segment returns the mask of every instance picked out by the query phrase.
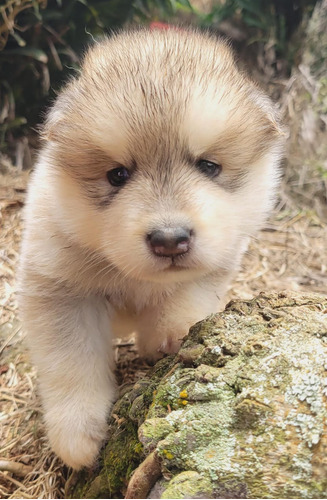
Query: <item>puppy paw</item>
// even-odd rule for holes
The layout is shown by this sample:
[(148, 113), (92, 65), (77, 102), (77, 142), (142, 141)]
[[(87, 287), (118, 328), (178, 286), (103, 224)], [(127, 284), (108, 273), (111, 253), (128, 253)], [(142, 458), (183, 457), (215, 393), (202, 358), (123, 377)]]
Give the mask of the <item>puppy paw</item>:
[(164, 354), (158, 350), (158, 346), (152, 347), (150, 350), (149, 346), (139, 342), (138, 345), (138, 351), (140, 358), (141, 358), (147, 362), (148, 364), (153, 365), (164, 356)]
[(173, 337), (168, 336), (162, 343), (159, 347), (158, 349), (158, 353), (167, 354), (176, 354), (178, 351), (181, 345), (182, 341), (181, 339), (177, 339)]
[(95, 462), (102, 444), (106, 437), (107, 422), (92, 420), (82, 422), (78, 417), (71, 420), (67, 420), (61, 419), (55, 422), (53, 418), (49, 419), (49, 414), (47, 420), (48, 436), (52, 450), (69, 466), (76, 470), (86, 467), (91, 467)]
[(146, 345), (143, 341), (138, 343), (138, 350), (140, 357), (146, 360), (150, 364), (154, 364), (165, 355), (168, 355), (177, 353), (181, 345), (182, 341), (168, 335), (165, 339), (160, 342), (148, 342)]

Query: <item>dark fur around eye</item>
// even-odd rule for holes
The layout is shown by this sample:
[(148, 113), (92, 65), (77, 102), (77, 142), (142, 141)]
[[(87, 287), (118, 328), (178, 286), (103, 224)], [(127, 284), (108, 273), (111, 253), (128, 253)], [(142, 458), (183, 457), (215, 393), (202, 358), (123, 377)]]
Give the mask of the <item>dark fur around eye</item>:
[(220, 173), (222, 169), (222, 166), (213, 162), (207, 160), (201, 159), (196, 162), (196, 166), (202, 173), (211, 178), (213, 178), (217, 177)]
[(130, 174), (129, 170), (125, 167), (121, 166), (114, 169), (110, 170), (106, 173), (107, 177), (108, 180), (111, 185), (115, 187), (120, 187), (124, 185), (128, 180), (130, 178)]

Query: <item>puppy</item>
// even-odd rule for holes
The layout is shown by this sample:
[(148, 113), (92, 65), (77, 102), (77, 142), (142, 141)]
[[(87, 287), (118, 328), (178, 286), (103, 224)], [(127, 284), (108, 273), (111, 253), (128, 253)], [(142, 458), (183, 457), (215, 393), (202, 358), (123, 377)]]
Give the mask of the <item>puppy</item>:
[(47, 431), (52, 448), (69, 465), (76, 469), (92, 465), (106, 434), (106, 419), (115, 396), (113, 369), (112, 337), (137, 332), (140, 355), (156, 360), (164, 353), (175, 353), (191, 325), (222, 308), (222, 299), (251, 237), (261, 227), (273, 205), (278, 178), (283, 134), (276, 111), (268, 98), (237, 69), (231, 51), (225, 42), (199, 31), (167, 30), (122, 32), (96, 45), (86, 54), (80, 75), (66, 86), (48, 114), (43, 133), (44, 144), (32, 176), (25, 212), (26, 227), (23, 240), (20, 279), (20, 307), (23, 324), (28, 334), (32, 355), (38, 368)]

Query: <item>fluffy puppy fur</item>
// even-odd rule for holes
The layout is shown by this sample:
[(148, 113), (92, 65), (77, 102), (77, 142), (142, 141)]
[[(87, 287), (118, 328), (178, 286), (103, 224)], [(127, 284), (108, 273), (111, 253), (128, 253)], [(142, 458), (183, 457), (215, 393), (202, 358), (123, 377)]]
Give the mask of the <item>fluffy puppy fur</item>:
[[(20, 308), (24, 327), (27, 331), (33, 357), (39, 372), (40, 388), (48, 434), (52, 448), (69, 465), (76, 469), (93, 464), (106, 433), (106, 419), (115, 395), (115, 383), (113, 373), (112, 336), (137, 332), (140, 354), (155, 359), (163, 353), (174, 353), (191, 325), (222, 307), (222, 299), (251, 237), (261, 227), (273, 205), (278, 178), (283, 135), (275, 109), (269, 99), (237, 69), (231, 51), (224, 41), (196, 31), (140, 31), (120, 33), (96, 45), (86, 54), (80, 75), (65, 87), (50, 110), (44, 129), (44, 143), (31, 180), (25, 212), (26, 227), (22, 247), (20, 291)], [(164, 245), (182, 229), (187, 235), (167, 249)], [(151, 241), (153, 233), (167, 239)]]

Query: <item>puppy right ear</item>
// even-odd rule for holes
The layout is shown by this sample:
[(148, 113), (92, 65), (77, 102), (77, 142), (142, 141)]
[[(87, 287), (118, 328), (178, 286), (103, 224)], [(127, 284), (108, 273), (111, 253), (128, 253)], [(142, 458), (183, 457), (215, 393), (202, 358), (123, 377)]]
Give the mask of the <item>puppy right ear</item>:
[(57, 107), (57, 102), (54, 107), (49, 111), (41, 133), (42, 140), (47, 141), (54, 141), (59, 138), (56, 132), (62, 121), (64, 117), (64, 111)]
[(68, 117), (71, 113), (72, 109), (73, 95), (73, 89), (70, 83), (62, 93), (58, 96), (53, 105), (48, 112), (45, 122), (41, 131), (41, 138), (45, 141), (57, 141), (61, 138), (63, 129)]

